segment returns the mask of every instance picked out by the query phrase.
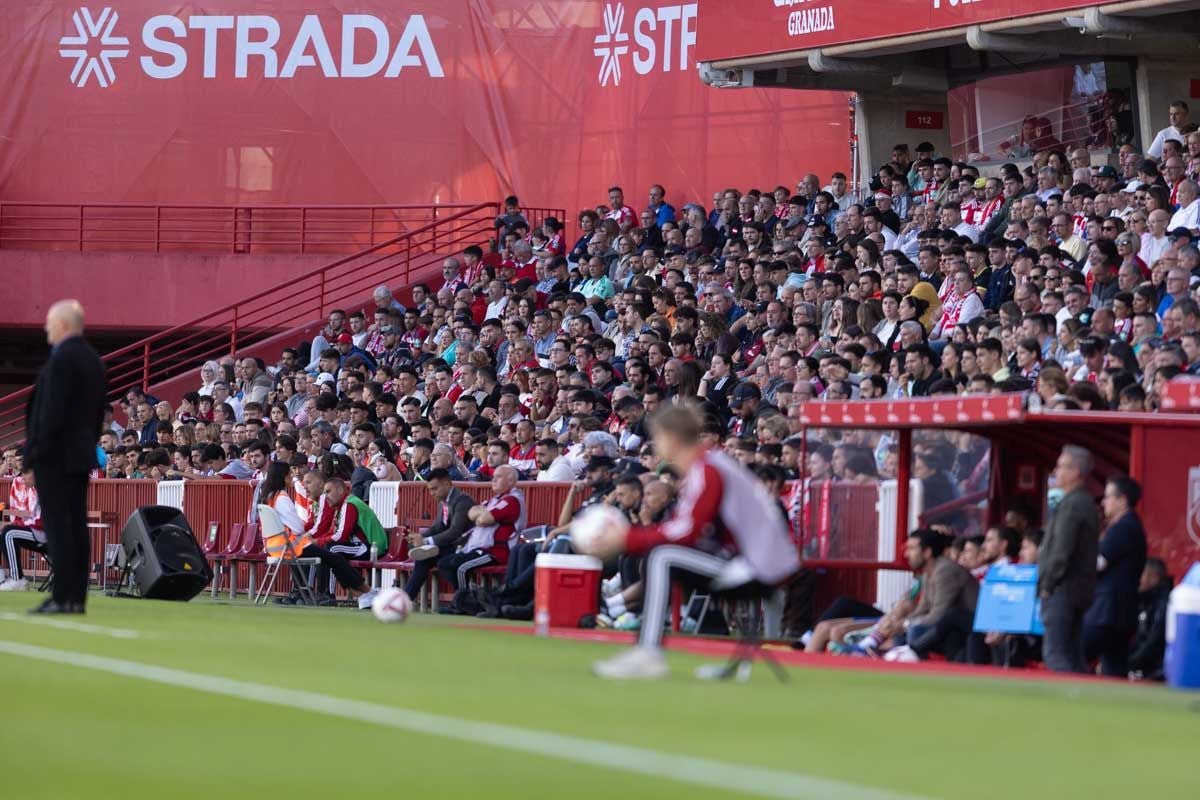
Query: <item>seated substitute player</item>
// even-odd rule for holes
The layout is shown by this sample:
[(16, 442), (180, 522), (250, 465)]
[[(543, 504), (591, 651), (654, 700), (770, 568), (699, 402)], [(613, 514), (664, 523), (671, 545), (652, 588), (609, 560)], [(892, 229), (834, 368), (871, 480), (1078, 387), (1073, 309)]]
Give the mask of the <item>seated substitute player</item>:
[(718, 591), (756, 583), (774, 587), (792, 576), (799, 567), (799, 556), (776, 504), (755, 475), (719, 450), (710, 450), (700, 442), (705, 422), (691, 406), (673, 405), (658, 411), (649, 423), (656, 454), (684, 474), (675, 511), (660, 524), (634, 526), (625, 530), (615, 526), (601, 531), (584, 549), (606, 561), (623, 553), (646, 554), (643, 616), (638, 645), (623, 655), (594, 664), (594, 672), (601, 677), (615, 679), (655, 679), (665, 677), (669, 671), (661, 646), (673, 571), (679, 571)]
[[(28, 585), (23, 576), (20, 564), (20, 549), (26, 549), (46, 553), (46, 537), (42, 529), (40, 505), (32, 467), (23, 466), (18, 476), (13, 479), (9, 492), (8, 507), (4, 509), (3, 518), (5, 522), (12, 522), (0, 528), (0, 552), (6, 560), (10, 576), (0, 583), (0, 591), (24, 591)], [(0, 569), (0, 578), (4, 574)]]
[[(268, 466), (260, 494), (262, 501), (274, 509), (285, 529), (282, 535), (268, 538), (263, 542), (268, 555), (278, 557), (290, 548), (293, 555), (303, 558), (320, 558), (324, 570), (331, 571), (352, 598), (357, 598), (360, 609), (369, 608), (375, 594), (359, 572), (350, 565), (346, 557), (316, 544), (309, 530), (315, 524), (304, 522), (297, 506), (286, 490), (290, 472), (289, 465), (275, 460)], [(311, 487), (306, 499), (310, 505), (317, 505), (315, 494), (319, 494), (326, 485), (324, 477), (314, 470), (305, 475), (306, 488)], [(299, 592), (293, 591), (292, 595), (277, 599), (280, 604), (297, 604), (300, 600)], [(314, 591), (320, 592), (317, 586), (313, 586)]]
[(416, 600), (438, 556), (444, 551), (450, 553), (463, 543), (474, 526), (468, 515), (475, 504), (471, 497), (454, 487), (449, 470), (437, 468), (431, 470), (425, 480), (429, 491), (436, 503), (436, 518), (424, 534), (415, 531), (408, 533), (409, 555), (414, 563), (414, 568), (407, 582), (403, 584), (403, 589), (412, 600)]

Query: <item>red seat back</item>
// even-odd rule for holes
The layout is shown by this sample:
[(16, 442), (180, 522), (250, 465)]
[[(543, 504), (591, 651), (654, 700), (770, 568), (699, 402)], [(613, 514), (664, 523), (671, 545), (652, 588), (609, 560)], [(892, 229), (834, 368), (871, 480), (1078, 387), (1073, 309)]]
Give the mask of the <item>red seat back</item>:
[(395, 562), (407, 560), (408, 548), (408, 542), (404, 535), (400, 529), (394, 529), (389, 532), (389, 547), (387, 553), (382, 560), (391, 562)]
[(225, 548), (220, 554), (224, 556), (233, 556), (237, 554), (241, 548), (245, 527), (244, 523), (234, 523), (231, 528), (231, 534)]
[(245, 523), (243, 531), (243, 537), (242, 546), (240, 552), (241, 555), (255, 555), (264, 552), (262, 539), (259, 533), (259, 525), (256, 523)]
[(203, 542), (202, 549), (205, 555), (212, 555), (219, 552), (217, 543), (219, 538), (219, 521), (210, 521), (208, 527), (208, 532)]

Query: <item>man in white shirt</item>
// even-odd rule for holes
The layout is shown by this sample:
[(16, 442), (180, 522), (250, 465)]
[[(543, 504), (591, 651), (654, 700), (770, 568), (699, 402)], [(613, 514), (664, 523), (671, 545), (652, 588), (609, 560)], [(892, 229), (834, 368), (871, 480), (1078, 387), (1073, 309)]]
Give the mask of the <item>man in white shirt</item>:
[(1168, 230), (1174, 230), (1178, 228), (1186, 228), (1194, 237), (1200, 230), (1200, 201), (1197, 197), (1199, 187), (1194, 181), (1184, 180), (1177, 186), (1177, 197), (1179, 204), (1179, 210), (1172, 216), (1168, 225)]
[(1188, 124), (1189, 109), (1187, 104), (1183, 99), (1173, 101), (1170, 105), (1168, 115), (1171, 124), (1158, 132), (1146, 153), (1156, 159), (1161, 159), (1163, 154), (1163, 143), (1169, 139), (1174, 139), (1182, 142), (1185, 138), (1180, 129)]
[(1155, 209), (1148, 217), (1149, 233), (1143, 240), (1139, 255), (1148, 268), (1152, 268), (1154, 264), (1167, 251), (1171, 243), (1170, 238), (1166, 235), (1171, 217), (1168, 211), (1161, 209)]
[(1074, 225), (1071, 215), (1065, 212), (1060, 212), (1054, 215), (1052, 230), (1060, 239), (1058, 247), (1077, 262), (1081, 262), (1086, 254), (1087, 245), (1085, 241), (1074, 232)]
[(960, 206), (954, 202), (947, 202), (941, 206), (941, 223), (943, 228), (954, 230), (957, 235), (967, 237), (973, 242), (977, 242), (979, 237), (979, 230), (974, 226), (962, 221)]
[(503, 319), (508, 302), (504, 283), (497, 279), (492, 281), (488, 287), (488, 304), (485, 316), (485, 319)]
[(854, 196), (847, 191), (848, 187), (847, 176), (841, 172), (834, 172), (831, 178), (831, 183), (822, 190), (828, 192), (833, 196), (836, 205), (839, 210), (844, 211), (855, 202)]
[(575, 480), (577, 475), (568, 457), (560, 454), (560, 446), (558, 441), (552, 438), (544, 438), (535, 445), (535, 459), (539, 470), (536, 481), (543, 482), (570, 482)]

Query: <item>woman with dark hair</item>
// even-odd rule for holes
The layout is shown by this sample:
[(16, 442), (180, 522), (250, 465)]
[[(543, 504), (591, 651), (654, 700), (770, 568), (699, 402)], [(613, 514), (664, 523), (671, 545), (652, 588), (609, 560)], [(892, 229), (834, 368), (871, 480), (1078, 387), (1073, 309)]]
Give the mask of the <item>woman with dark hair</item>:
[(684, 361), (679, 364), (678, 375), (678, 382), (676, 386), (675, 397), (691, 402), (698, 394), (704, 372), (701, 367), (695, 360), (691, 361)]
[(578, 218), (581, 234), (575, 245), (567, 255), (568, 261), (577, 263), (587, 258), (587, 249), (600, 218), (595, 211), (590, 209), (586, 209), (580, 212)]
[[(290, 465), (276, 461), (270, 463), (259, 493), (262, 503), (271, 507), (275, 512), (282, 526), (282, 533), (264, 537), (264, 549), (270, 558), (284, 557), (317, 558), (333, 572), (339, 583), (348, 591), (352, 598), (366, 598), (371, 596), (370, 589), (358, 571), (354, 569), (344, 557), (312, 543), (312, 537), (301, 520), (295, 504), (286, 489), (290, 480)], [(300, 604), (299, 592), (276, 600), (282, 604)], [(318, 601), (318, 605), (335, 605), (333, 597), (324, 596)], [(293, 565), (291, 569), (297, 582), (304, 582), (298, 567)], [(312, 521), (314, 528), (317, 521), (315, 514)], [(360, 601), (360, 608), (369, 607), (363, 605)], [(321, 587), (314, 587), (316, 593)]]
[(374, 474), (378, 481), (402, 481), (403, 477), (395, 462), (395, 454), (393, 446), (384, 438), (380, 437), (373, 440), (368, 446), (368, 461), (367, 466)]

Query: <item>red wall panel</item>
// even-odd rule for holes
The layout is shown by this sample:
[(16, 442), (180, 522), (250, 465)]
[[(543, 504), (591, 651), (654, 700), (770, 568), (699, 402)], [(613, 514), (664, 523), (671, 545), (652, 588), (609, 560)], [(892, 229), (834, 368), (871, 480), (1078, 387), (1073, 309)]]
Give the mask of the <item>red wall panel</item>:
[[(6, 200), (218, 203), (400, 203), (492, 199), (514, 190), (530, 203), (577, 209), (603, 201), (609, 184), (624, 183), (630, 204), (643, 206), (649, 183), (663, 182), (676, 206), (689, 199), (711, 202), (714, 187), (789, 184), (810, 169), (825, 175), (849, 162), (844, 95), (816, 92), (711, 89), (694, 72), (698, 4), (665, 0), (362, 0), (351, 7), (328, 0), (236, 0), (169, 5), (143, 0), (80, 7), (78, 0), (16, 0), (0, 6), (0, 76), (8, 90), (0, 95), (0, 188)], [(266, 56), (249, 54), (246, 41), (278, 39)], [(211, 31), (214, 58), (207, 64), (204, 25), (229, 24)], [(310, 60), (288, 76), (289, 53)], [(360, 70), (370, 77), (345, 77), (380, 53), (385, 58)], [(391, 78), (385, 62), (403, 67)], [(109, 52), (110, 75), (98, 54)]]

